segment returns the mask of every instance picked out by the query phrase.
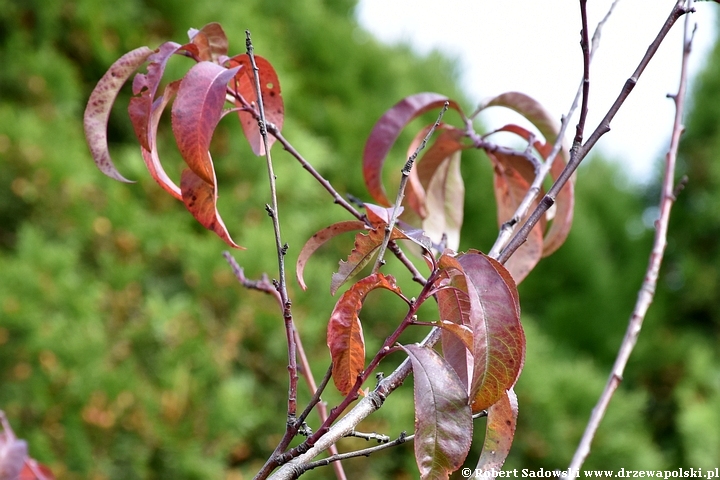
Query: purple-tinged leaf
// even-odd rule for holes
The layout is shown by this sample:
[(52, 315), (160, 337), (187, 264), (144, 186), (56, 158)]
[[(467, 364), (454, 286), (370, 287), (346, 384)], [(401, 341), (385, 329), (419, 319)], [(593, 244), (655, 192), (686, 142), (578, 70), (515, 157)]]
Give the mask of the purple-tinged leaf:
[(329, 240), (343, 233), (351, 231), (364, 230), (366, 227), (365, 223), (357, 220), (340, 222), (336, 223), (317, 232), (307, 241), (300, 251), (296, 265), (296, 274), (298, 282), (303, 290), (307, 289), (303, 276), (305, 265), (314, 252)]
[(217, 63), (220, 58), (227, 56), (228, 50), (228, 40), (224, 31), (219, 23), (214, 22), (206, 25), (200, 30), (191, 29), (188, 34), (192, 43), (198, 47), (198, 59), (204, 61), (209, 61)]
[(181, 186), (182, 200), (190, 213), (206, 228), (217, 234), (225, 243), (234, 248), (245, 249), (233, 241), (228, 232), (225, 225), (218, 212), (216, 207), (217, 195), (214, 179), (212, 183), (207, 182), (189, 169), (184, 169), (181, 175)]
[(370, 133), (363, 152), (363, 174), (368, 191), (376, 202), (384, 206), (390, 206), (382, 181), (382, 169), (388, 153), (403, 129), (415, 118), (428, 111), (442, 107), (446, 101), (450, 101), (450, 106), (464, 116), (456, 102), (450, 100), (445, 96), (434, 93), (421, 93), (409, 96), (397, 103), (378, 120)]
[(177, 199), (182, 201), (182, 194), (180, 189), (169, 177), (163, 168), (160, 162), (157, 149), (157, 132), (159, 121), (166, 106), (172, 97), (176, 94), (181, 81), (175, 81), (167, 85), (163, 93), (163, 96), (154, 102), (149, 124), (148, 136), (150, 151), (141, 146), (141, 152), (146, 166), (152, 177), (161, 187)]
[(468, 294), (471, 306), (471, 325), (474, 335), (474, 363), (470, 394), (473, 410), (478, 411), (486, 409), (496, 402), (503, 394), (515, 384), (524, 363), (525, 351), (525, 337), (520, 321), (520, 310), (516, 285), (505, 268), (495, 260), (479, 252), (469, 252), (458, 257), (458, 261), (462, 266), (468, 282)]
[(408, 354), (412, 364), (414, 381), (415, 419), (415, 430), (414, 447), (416, 460), (422, 480), (449, 479), (449, 474), (461, 467), (469, 451), (472, 440), (473, 422), (466, 389), (450, 365), (436, 352), (430, 348), (415, 344), (403, 347)]
[(327, 327), (327, 343), (333, 363), (332, 375), (336, 388), (344, 395), (350, 393), (357, 380), (358, 375), (363, 372), (365, 365), (365, 345), (359, 313), (369, 292), (378, 288), (385, 288), (401, 296), (401, 292), (392, 276), (386, 276), (380, 273), (376, 273), (359, 281), (341, 296), (333, 310)]
[(91, 94), (84, 115), (84, 128), (86, 139), (92, 156), (97, 166), (103, 173), (112, 178), (121, 181), (131, 183), (131, 181), (122, 176), (115, 167), (110, 156), (107, 141), (107, 125), (111, 109), (119, 91), (129, 77), (154, 51), (144, 46), (131, 51), (119, 58), (102, 77)]
[[(280, 131), (284, 122), (284, 105), (278, 76), (272, 64), (264, 58), (256, 55), (255, 59), (257, 67), (266, 120), (271, 123)], [(232, 89), (244, 99), (247, 104), (257, 109), (257, 98), (254, 75), (248, 54), (242, 54), (231, 58), (229, 62), (229, 66), (238, 66), (240, 69), (231, 85)], [(265, 150), (257, 119), (254, 115), (243, 108), (242, 102), (236, 100), (236, 106), (240, 108), (238, 114), (245, 136), (255, 154), (259, 156), (265, 154)], [(276, 138), (270, 135), (267, 140), (270, 149)]]
[[(390, 221), (394, 208), (393, 206), (387, 208), (368, 203), (364, 203), (366, 210), (368, 220), (373, 227), (384, 226), (390, 223)], [(404, 207), (400, 206), (398, 209), (398, 216), (403, 213)]]
[(148, 151), (152, 150), (151, 145), (155, 140), (150, 128), (153, 105), (168, 59), (182, 47), (178, 43), (172, 42), (166, 42), (148, 57), (147, 74), (140, 73), (136, 74), (133, 80), (133, 92), (135, 96), (131, 98), (128, 107), (128, 112), (136, 135), (142, 147)]
[(215, 178), (214, 169), (210, 155), (208, 151), (213, 133), (222, 115), (226, 96), (227, 83), (236, 73), (239, 67), (227, 69), (216, 64), (204, 61), (193, 66), (181, 81), (177, 96), (172, 108), (172, 129), (181, 154), (190, 169), (205, 182), (215, 187)]
[[(366, 234), (360, 233), (356, 234), (354, 248), (346, 261), (340, 261), (338, 272), (333, 274), (331, 284), (331, 294), (334, 295), (341, 286), (360, 271), (369, 262), (380, 247), (384, 240), (385, 234), (385, 227), (380, 226), (371, 230)], [(389, 240), (409, 239), (406, 235), (394, 227)]]
[(494, 404), (488, 408), (488, 413), (485, 438), (481, 454), (475, 472), (482, 472), (495, 477), (491, 472), (499, 472), (503, 465), (510, 451), (514, 437), (518, 414), (517, 396), (512, 388)]

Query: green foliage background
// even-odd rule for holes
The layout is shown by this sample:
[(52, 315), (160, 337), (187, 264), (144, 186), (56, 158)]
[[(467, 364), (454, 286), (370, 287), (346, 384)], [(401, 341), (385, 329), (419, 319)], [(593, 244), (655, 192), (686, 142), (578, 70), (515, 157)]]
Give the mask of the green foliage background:
[[(220, 20), (230, 38), (232, 52), (244, 50), (244, 29), (251, 28), (257, 52), (270, 60), (279, 72), (286, 106), (285, 135), (340, 191), (364, 198), (359, 160), (365, 138), (378, 117), (404, 95), (433, 90), (462, 100), (453, 63), (435, 54), (421, 59), (404, 47), (383, 47), (360, 28), (352, 18), (353, 0), (260, 2), (159, 0), (32, 2), (0, 0), (0, 403), (19, 436), (29, 441), (32, 456), (52, 467), (59, 479), (251, 478), (279, 440), (284, 424), (286, 386), (284, 332), (272, 299), (240, 288), (221, 256), (222, 242), (198, 226), (179, 204), (163, 193), (145, 172), (124, 108), (130, 93), (123, 92), (109, 124), (113, 156), (123, 174), (138, 181), (134, 186), (108, 180), (93, 166), (82, 136), (81, 116), (91, 88), (117, 56), (140, 45), (156, 46), (166, 40), (183, 41), (188, 28)], [(681, 170), (691, 178), (676, 207), (662, 285), (621, 388), (595, 442), (587, 467), (609, 469), (720, 466), (720, 363), (718, 358), (720, 269), (720, 48), (716, 48), (697, 87), (682, 149)], [(529, 358), (517, 388), (522, 413), (508, 468), (565, 468), (606, 378), (641, 281), (652, 237), (641, 217), (657, 194), (627, 185), (615, 168), (596, 158), (579, 172), (576, 223), (565, 247), (542, 263), (520, 287)], [(276, 271), (269, 222), (263, 208), (268, 199), (263, 161), (251, 155), (233, 119), (226, 119), (212, 141), (221, 187), (220, 210), (235, 239), (249, 250), (234, 254), (251, 278)], [(347, 218), (289, 155), (275, 148), (282, 219), (292, 261), (307, 237), (330, 222)], [(327, 294), (330, 276), (353, 242), (349, 238), (335, 242), (312, 259), (306, 273), (308, 292), (291, 285), (295, 316), (318, 379), (328, 365), (323, 329), (335, 300)], [(462, 248), (488, 249), (496, 233), (488, 160), (471, 153), (462, 160), (469, 186)], [(416, 474), (410, 444), (370, 457), (346, 462), (351, 478), (413, 478)], [(361, 428), (392, 436), (413, 428), (411, 388), (392, 396)], [(363, 320), (370, 347), (378, 346), (403, 308), (381, 293), (368, 299)], [(180, 163), (172, 138), (161, 137), (161, 154), (175, 174)], [(174, 58), (169, 74), (179, 77), (188, 64)], [(329, 468), (309, 472), (308, 478), (333, 478)], [(349, 439), (341, 444), (343, 451), (366, 445)], [(478, 421), (476, 439), (481, 440), (484, 425)], [(400, 282), (411, 293), (413, 285), (406, 279)]]

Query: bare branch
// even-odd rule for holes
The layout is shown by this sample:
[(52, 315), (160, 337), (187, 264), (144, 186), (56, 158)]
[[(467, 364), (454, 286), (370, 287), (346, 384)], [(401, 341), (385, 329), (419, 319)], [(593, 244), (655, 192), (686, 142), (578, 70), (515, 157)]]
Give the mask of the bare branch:
[[(660, 269), (666, 246), (669, 217), (676, 193), (674, 184), (675, 166), (680, 137), (683, 131), (682, 119), (685, 103), (688, 73), (687, 68), (694, 32), (690, 33), (690, 16), (685, 18), (684, 44), (679, 88), (677, 94), (672, 96), (676, 109), (670, 146), (666, 156), (662, 191), (660, 201), (660, 217), (655, 223), (656, 233), (645, 276), (623, 340), (607, 383), (593, 411), (582, 438), (569, 467), (570, 479), (574, 479), (590, 452), (591, 443), (604, 416), (612, 396), (622, 380), (625, 367), (637, 341), (646, 314), (653, 300)], [(692, 0), (688, 0), (687, 12), (692, 9)]]

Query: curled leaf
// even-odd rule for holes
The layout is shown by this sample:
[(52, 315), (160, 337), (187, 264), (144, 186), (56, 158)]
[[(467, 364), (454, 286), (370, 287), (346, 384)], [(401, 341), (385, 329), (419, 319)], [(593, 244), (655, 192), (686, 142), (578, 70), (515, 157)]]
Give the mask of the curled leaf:
[(449, 479), (449, 474), (461, 467), (471, 446), (473, 425), (466, 389), (449, 364), (431, 348), (415, 344), (403, 347), (408, 354), (412, 364), (414, 383), (415, 415), (415, 429), (414, 448), (421, 479)]
[[(354, 248), (346, 261), (340, 261), (338, 272), (333, 274), (331, 284), (331, 294), (334, 295), (341, 286), (360, 271), (369, 262), (380, 247), (384, 240), (385, 234), (385, 228), (380, 226), (371, 230), (366, 234), (360, 233), (356, 234)], [(389, 240), (409, 239), (405, 234), (398, 229), (394, 227)]]
[(485, 438), (481, 454), (475, 472), (482, 472), (496, 478), (493, 474), (500, 471), (510, 451), (515, 432), (518, 414), (518, 406), (517, 397), (513, 389), (510, 389), (494, 404), (488, 408), (488, 412)]
[(181, 154), (190, 169), (205, 182), (215, 186), (214, 168), (208, 151), (213, 133), (222, 115), (226, 94), (226, 87), (228, 82), (237, 72), (238, 68), (227, 69), (211, 62), (203, 61), (193, 66), (181, 81), (177, 96), (172, 108), (172, 129)]
[(154, 51), (144, 46), (128, 52), (117, 60), (102, 77), (90, 95), (84, 115), (84, 129), (87, 142), (94, 160), (99, 169), (106, 175), (117, 180), (130, 183), (130, 181), (121, 175), (114, 165), (110, 156), (107, 141), (107, 126), (111, 109), (120, 89), (130, 76)]
[(357, 220), (351, 221), (338, 222), (315, 233), (305, 244), (300, 251), (296, 265), (296, 274), (298, 282), (303, 290), (307, 289), (303, 276), (305, 265), (314, 252), (329, 240), (343, 233), (366, 229), (365, 223)]
[[(264, 58), (256, 55), (255, 59), (257, 67), (266, 120), (271, 123), (280, 131), (284, 122), (284, 104), (280, 87), (279, 79), (272, 64)], [(248, 105), (257, 109), (257, 98), (254, 75), (248, 54), (241, 54), (229, 59), (229, 66), (240, 67), (231, 85), (232, 89), (243, 98)], [(261, 134), (259, 129), (257, 117), (247, 110), (240, 101), (236, 99), (236, 106), (239, 107), (238, 114), (245, 136), (255, 154), (259, 156), (266, 154)], [(268, 136), (268, 144), (270, 149), (276, 140), (274, 136)]]
[(382, 168), (388, 153), (401, 132), (410, 121), (422, 114), (430, 110), (442, 107), (446, 101), (450, 101), (450, 107), (463, 114), (458, 104), (444, 96), (434, 93), (421, 93), (409, 96), (397, 103), (378, 120), (370, 133), (363, 152), (363, 174), (366, 186), (373, 199), (381, 205), (390, 206), (382, 181)]
[(332, 312), (327, 330), (327, 343), (333, 363), (332, 376), (336, 387), (343, 395), (347, 395), (352, 389), (356, 382), (358, 376), (365, 368), (365, 345), (359, 313), (368, 293), (378, 288), (385, 288), (401, 296), (401, 292), (392, 276), (386, 276), (380, 273), (376, 273), (359, 281), (341, 296)]
[(188, 33), (192, 43), (197, 46), (199, 59), (205, 61), (211, 61), (217, 63), (220, 58), (227, 55), (228, 51), (228, 39), (223, 29), (219, 23), (213, 22), (206, 25), (200, 30), (191, 29)]
[(207, 182), (189, 169), (184, 169), (181, 175), (181, 183), (180, 187), (182, 195), (182, 199), (189, 212), (206, 228), (214, 232), (231, 247), (241, 249), (245, 249), (233, 241), (228, 232), (225, 225), (216, 208), (217, 194), (214, 179), (212, 183)]

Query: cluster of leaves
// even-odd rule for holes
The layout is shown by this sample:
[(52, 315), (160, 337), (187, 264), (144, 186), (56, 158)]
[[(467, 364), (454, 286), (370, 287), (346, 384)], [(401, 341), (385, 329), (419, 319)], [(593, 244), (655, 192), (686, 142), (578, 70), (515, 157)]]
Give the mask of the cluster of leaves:
[[(384, 114), (370, 134), (363, 156), (363, 174), (369, 193), (380, 205), (365, 204), (366, 213), (354, 221), (336, 223), (315, 234), (301, 251), (297, 265), (298, 282), (304, 287), (303, 272), (309, 257), (324, 243), (342, 233), (359, 229), (354, 250), (332, 278), (332, 294), (359, 272), (388, 241), (409, 240), (418, 247), (431, 272), (416, 299), (407, 299), (392, 277), (377, 269), (351, 286), (337, 301), (328, 323), (327, 342), (333, 362), (332, 378), (346, 405), (363, 393), (361, 387), (384, 357), (400, 348), (409, 355), (415, 378), (415, 457), (423, 478), (445, 477), (462, 465), (471, 445), (473, 413), (487, 412), (488, 419), (485, 445), (478, 468), (493, 469), (502, 465), (513, 438), (518, 405), (512, 389), (523, 367), (525, 345), (516, 284), (523, 280), (543, 256), (553, 253), (566, 239), (573, 217), (573, 184), (563, 190), (552, 213), (536, 225), (527, 241), (505, 266), (475, 250), (457, 254), (463, 217), (464, 189), (460, 168), (460, 152), (472, 148), (484, 150), (493, 163), (499, 225), (522, 222), (516, 213), (544, 160), (549, 159), (558, 129), (537, 101), (515, 91), (495, 98), (482, 107), (502, 106), (519, 112), (535, 126), (544, 139), (518, 125), (507, 125), (485, 136), (478, 135), (457, 103), (435, 93), (408, 96)], [(88, 102), (84, 123), (87, 140), (98, 168), (113, 179), (127, 182), (110, 159), (106, 132), (110, 111), (121, 87), (140, 66), (147, 63), (147, 73), (136, 73), (129, 113), (147, 170), (162, 188), (185, 205), (198, 222), (237, 249), (217, 209), (217, 177), (209, 149), (214, 130), (223, 116), (235, 111), (255, 155), (266, 155), (263, 138), (266, 129), (279, 140), (285, 112), (278, 78), (269, 61), (245, 53), (228, 58), (228, 40), (218, 23), (189, 32), (190, 42), (183, 45), (168, 41), (155, 50), (141, 46), (118, 59), (99, 82)], [(394, 222), (403, 207), (389, 202), (382, 181), (383, 164), (399, 135), (414, 118), (446, 104), (461, 114), (462, 128), (443, 123), (421, 129), (408, 151), (419, 151), (424, 138), (437, 127), (439, 133), (413, 169), (407, 169), (407, 215)], [(360, 311), (368, 294), (379, 287), (393, 292), (408, 304), (408, 312), (367, 366)], [(164, 170), (157, 149), (157, 131), (164, 108), (172, 101), (172, 130), (186, 167), (182, 172), (179, 187)], [(411, 325), (440, 327), (442, 334), (442, 356), (427, 344), (397, 345), (398, 337)], [(196, 62), (182, 79), (168, 83), (158, 96), (166, 63), (173, 54), (188, 57)], [(514, 133), (528, 145), (520, 151), (488, 142), (488, 136), (498, 132)], [(438, 302), (438, 321), (418, 321), (417, 309), (432, 297)], [(557, 160), (550, 172), (556, 178), (565, 164)], [(256, 77), (265, 112), (263, 116), (255, 85)]]

